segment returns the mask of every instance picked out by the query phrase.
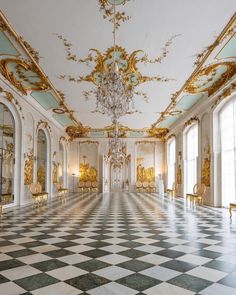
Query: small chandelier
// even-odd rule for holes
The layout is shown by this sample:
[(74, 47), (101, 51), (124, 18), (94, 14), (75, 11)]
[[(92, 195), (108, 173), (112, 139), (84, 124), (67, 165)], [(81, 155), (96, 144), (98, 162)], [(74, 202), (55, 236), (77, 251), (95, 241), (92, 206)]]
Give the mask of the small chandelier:
[(121, 163), (123, 157), (122, 156), (122, 148), (123, 146), (121, 140), (119, 139), (119, 135), (118, 124), (116, 120), (115, 122), (113, 122), (115, 126), (114, 135), (114, 136), (109, 142), (109, 153), (112, 157), (113, 160), (116, 165), (117, 163), (117, 165)]
[(101, 82), (98, 86), (96, 94), (96, 110), (101, 113), (109, 116), (114, 121), (127, 114), (133, 113), (135, 112), (134, 101), (134, 95), (132, 86), (128, 85), (122, 74), (119, 70), (119, 67), (116, 61), (116, 5), (114, 0), (113, 6), (114, 10), (113, 25), (114, 25), (113, 34), (114, 48), (112, 65), (108, 67), (108, 70), (102, 75)]

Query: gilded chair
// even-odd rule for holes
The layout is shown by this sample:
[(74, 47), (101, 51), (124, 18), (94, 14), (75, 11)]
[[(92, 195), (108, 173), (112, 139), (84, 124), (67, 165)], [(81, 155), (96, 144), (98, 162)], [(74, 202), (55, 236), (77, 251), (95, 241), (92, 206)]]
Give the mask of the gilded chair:
[(173, 197), (171, 198), (175, 197), (176, 193), (176, 186), (175, 182), (173, 182), (172, 187), (171, 189), (166, 189), (166, 192), (168, 195), (169, 196)]
[(93, 181), (91, 185), (92, 187), (91, 191), (92, 189), (92, 192), (96, 192), (97, 194), (98, 190), (98, 183), (99, 182), (95, 181), (94, 182)]
[(186, 199), (190, 201), (190, 204), (196, 204), (196, 202), (199, 204), (203, 205), (204, 201), (204, 197), (206, 189), (206, 188), (205, 184), (201, 184), (203, 183), (199, 184), (195, 184), (193, 189), (193, 193), (192, 194), (190, 193), (186, 194)]
[(85, 187), (85, 182), (81, 181), (79, 183), (78, 190), (79, 192), (83, 192)]
[(136, 190), (137, 192), (141, 192), (142, 184), (140, 181), (137, 181), (136, 184)]
[(58, 195), (60, 198), (65, 197), (68, 195), (69, 189), (65, 188), (64, 188), (62, 183), (59, 182), (56, 184)]
[(231, 203), (229, 204), (229, 208), (230, 218), (232, 218), (232, 209), (236, 209), (236, 202)]

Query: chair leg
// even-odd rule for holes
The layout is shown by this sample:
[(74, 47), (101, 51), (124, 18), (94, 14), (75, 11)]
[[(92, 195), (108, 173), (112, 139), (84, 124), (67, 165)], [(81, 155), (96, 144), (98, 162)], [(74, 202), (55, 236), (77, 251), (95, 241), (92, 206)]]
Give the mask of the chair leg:
[(232, 218), (232, 207), (230, 206), (229, 208), (230, 218)]
[(0, 216), (2, 216), (3, 212), (3, 207), (1, 203), (0, 205)]

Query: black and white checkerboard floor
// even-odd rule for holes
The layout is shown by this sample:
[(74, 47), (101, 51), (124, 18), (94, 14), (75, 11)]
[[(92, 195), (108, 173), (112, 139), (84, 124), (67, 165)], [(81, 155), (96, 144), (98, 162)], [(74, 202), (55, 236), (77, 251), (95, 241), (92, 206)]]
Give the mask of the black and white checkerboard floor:
[(41, 295), (73, 295), (80, 294), (103, 295), (133, 295), (137, 294), (156, 295), (180, 294), (231, 295), (236, 294), (236, 213), (234, 213), (231, 224), (227, 210), (202, 207), (194, 209), (188, 207), (182, 199), (171, 200), (167, 197), (162, 198), (155, 194), (132, 194), (119, 193), (103, 195), (76, 194), (68, 199), (66, 203), (55, 201), (38, 210), (30, 207), (15, 209), (5, 213), (0, 224), (0, 295), (30, 294)]

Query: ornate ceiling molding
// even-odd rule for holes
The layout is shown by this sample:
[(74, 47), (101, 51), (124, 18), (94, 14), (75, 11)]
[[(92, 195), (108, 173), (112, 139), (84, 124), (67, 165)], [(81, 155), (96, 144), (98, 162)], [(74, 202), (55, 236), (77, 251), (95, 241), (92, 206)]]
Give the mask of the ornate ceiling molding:
[[(14, 38), (17, 43), (23, 50), (26, 55), (29, 59), (29, 61), (19, 60), (21, 62), (26, 63), (26, 67), (31, 69), (38, 74), (41, 80), (46, 85), (52, 90), (56, 97), (60, 105), (64, 112), (69, 113), (72, 121), (77, 125), (82, 125), (82, 123), (77, 120), (74, 115), (65, 102), (65, 98), (60, 91), (56, 89), (48, 77), (41, 68), (39, 64), (38, 65), (39, 59), (39, 52), (36, 50), (27, 42), (20, 36), (17, 33), (13, 28), (0, 9), (0, 29), (10, 36)], [(21, 88), (21, 92), (25, 94), (25, 87), (22, 88), (18, 82), (19, 81), (13, 81), (18, 87), (16, 87), (17, 89)], [(11, 83), (12, 81), (10, 81), (12, 78), (10, 74), (5, 72), (7, 76), (7, 80)]]
[(48, 89), (49, 86), (47, 82), (44, 78), (38, 71), (37, 67), (33, 64), (26, 61), (20, 60), (19, 59), (7, 58), (8, 59), (4, 59), (0, 60), (0, 71), (1, 73), (4, 77), (6, 79), (16, 88), (24, 95), (27, 95), (28, 90), (29, 91), (39, 91)]
[[(213, 94), (223, 85), (230, 79), (231, 79), (236, 72), (236, 63), (234, 62), (223, 62), (219, 63), (213, 64), (200, 70), (192, 79), (187, 86), (186, 85), (185, 91), (191, 94), (199, 93), (204, 92), (208, 92), (209, 96)], [(217, 79), (218, 70), (222, 69), (222, 67), (224, 71), (217, 80), (216, 77)], [(201, 79), (204, 78), (207, 77), (207, 79), (203, 80)]]
[[(199, 76), (199, 73), (204, 70), (202, 67), (215, 48), (220, 45), (223, 41), (233, 35), (236, 29), (236, 13), (235, 13), (215, 41), (211, 45), (204, 49), (202, 53), (198, 55), (197, 54), (197, 59), (194, 64), (196, 65), (196, 68), (184, 84), (179, 90), (172, 94), (170, 103), (167, 107), (161, 114), (159, 118), (152, 125), (152, 127), (155, 127), (165, 119), (165, 117), (169, 117), (171, 112), (176, 108), (177, 103), (180, 98), (181, 94), (192, 84), (195, 78), (195, 77)], [(213, 93), (215, 92), (225, 83), (226, 79), (222, 78), (223, 82), (219, 87), (214, 87), (209, 91)], [(233, 65), (231, 74), (235, 73), (235, 68)], [(208, 66), (211, 67), (212, 65)], [(187, 94), (189, 93), (184, 93)]]
[[(88, 75), (76, 77), (72, 75), (59, 75), (58, 79), (65, 80), (76, 83), (87, 82), (91, 83), (95, 86), (97, 86), (101, 83), (102, 75), (107, 72), (108, 72), (112, 64), (115, 51), (115, 59), (120, 72), (127, 84), (127, 88), (135, 88), (143, 83), (154, 81), (157, 82), (167, 82), (172, 81), (175, 79), (164, 77), (159, 75), (152, 77), (142, 75), (138, 67), (139, 64), (161, 64), (168, 55), (170, 51), (170, 47), (173, 43), (174, 39), (181, 35), (175, 35), (168, 39), (163, 47), (160, 55), (152, 60), (143, 50), (136, 50), (129, 54), (126, 51), (126, 49), (120, 46), (112, 47), (108, 48), (105, 53), (101, 53), (98, 49), (94, 48), (90, 49), (88, 55), (84, 58), (80, 58), (72, 52), (72, 43), (70, 42), (60, 34), (55, 34), (63, 43), (68, 60), (81, 64), (83, 64), (93, 69)], [(83, 92), (85, 99), (88, 99), (96, 94), (96, 89), (92, 89)], [(146, 93), (134, 89), (135, 94), (142, 97), (146, 101), (148, 101), (148, 97)]]
[[(112, 23), (113, 21), (113, 19), (114, 13), (112, 4), (119, 5), (124, 5), (128, 2), (130, 2), (130, 0), (98, 0), (100, 11), (101, 11), (103, 15), (103, 19), (107, 20)], [(120, 29), (119, 28), (121, 25), (121, 23), (127, 22), (131, 17), (127, 15), (124, 11), (116, 11), (115, 14), (115, 21), (116, 29)]]

